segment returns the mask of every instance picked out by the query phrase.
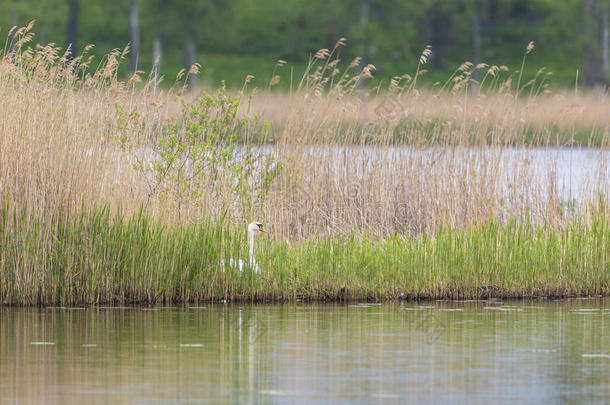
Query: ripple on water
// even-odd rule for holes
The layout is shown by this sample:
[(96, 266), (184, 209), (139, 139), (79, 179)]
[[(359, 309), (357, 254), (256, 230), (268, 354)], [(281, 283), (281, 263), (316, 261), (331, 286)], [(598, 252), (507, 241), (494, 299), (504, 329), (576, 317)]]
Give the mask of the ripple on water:
[(295, 393), (290, 391), (272, 390), (260, 390), (259, 393), (263, 395), (276, 396), (293, 396), (297, 394)]
[(131, 309), (130, 307), (122, 306), (99, 306), (98, 309), (116, 310), (126, 310)]
[(376, 393), (371, 395), (371, 397), (375, 399), (399, 399), (401, 398), (400, 395), (396, 394), (388, 393)]
[(359, 303), (357, 304), (349, 305), (349, 307), (360, 308), (365, 308), (377, 306), (382, 305), (379, 303)]
[(514, 307), (502, 306), (498, 306), (500, 307), (485, 307), (482, 309), (486, 310), (505, 311), (523, 311), (523, 309), (522, 308)]
[(47, 307), (47, 309), (67, 310), (84, 310), (88, 308), (84, 307)]
[(467, 300), (454, 300), (453, 302), (465, 303), (482, 302), (488, 302), (488, 300), (482, 299), (471, 299)]
[(585, 358), (605, 358), (610, 359), (610, 355), (608, 354), (582, 354), (582, 357)]
[(32, 342), (31, 341), (31, 345), (55, 345), (55, 342), (36, 341)]

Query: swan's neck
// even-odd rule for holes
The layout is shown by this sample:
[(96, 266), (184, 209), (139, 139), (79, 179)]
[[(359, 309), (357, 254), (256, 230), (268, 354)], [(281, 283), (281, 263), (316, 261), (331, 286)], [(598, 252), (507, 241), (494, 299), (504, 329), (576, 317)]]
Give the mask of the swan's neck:
[(255, 263), (254, 248), (254, 236), (252, 231), (249, 231), (248, 234), (249, 254), (249, 260), (251, 264), (254, 263)]

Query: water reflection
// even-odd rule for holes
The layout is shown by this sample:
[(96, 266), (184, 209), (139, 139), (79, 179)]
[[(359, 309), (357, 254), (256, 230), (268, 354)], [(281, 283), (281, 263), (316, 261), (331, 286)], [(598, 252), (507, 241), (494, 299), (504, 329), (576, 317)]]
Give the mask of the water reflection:
[(76, 310), (65, 308), (0, 308), (0, 404), (10, 403), (268, 403), (357, 402), (366, 403), (451, 401), (474, 403), (491, 401), (548, 402), (602, 402), (610, 396), (610, 300), (571, 300), (558, 302), (543, 301), (510, 303), (496, 301), (436, 302), (425, 305), (342, 305), (252, 306), (227, 305), (169, 308), (92, 308)]

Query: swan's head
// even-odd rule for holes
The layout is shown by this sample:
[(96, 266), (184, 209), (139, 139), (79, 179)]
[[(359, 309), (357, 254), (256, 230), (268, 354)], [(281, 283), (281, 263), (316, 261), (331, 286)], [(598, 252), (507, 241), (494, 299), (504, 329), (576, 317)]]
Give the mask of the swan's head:
[(265, 230), (263, 224), (259, 222), (253, 222), (248, 225), (248, 232), (255, 235), (259, 233), (257, 232), (267, 232), (267, 230)]

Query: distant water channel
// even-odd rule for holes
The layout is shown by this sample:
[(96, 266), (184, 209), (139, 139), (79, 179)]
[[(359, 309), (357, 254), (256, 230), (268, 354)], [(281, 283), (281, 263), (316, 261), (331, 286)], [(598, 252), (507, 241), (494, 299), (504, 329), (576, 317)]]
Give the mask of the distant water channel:
[[(499, 160), (501, 164), (497, 168), (509, 176), (513, 175), (514, 168), (526, 165), (530, 170), (530, 185), (538, 184), (546, 191), (552, 183), (560, 199), (564, 201), (579, 201), (583, 196), (583, 191), (591, 186), (597, 192), (597, 186), (608, 187), (610, 176), (610, 150), (606, 148), (587, 148), (547, 147), (519, 148), (505, 147), (507, 148), (485, 149), (469, 148), (468, 152), (473, 155), (472, 161), (476, 163), (483, 158)], [(380, 168), (370, 163), (378, 159), (387, 160), (391, 166), (400, 165), (400, 162), (418, 160), (423, 164), (422, 169), (427, 171), (434, 170), (435, 164), (454, 163), (454, 153), (463, 158), (464, 151), (447, 148), (428, 148), (423, 151), (403, 146), (393, 146), (385, 147), (344, 145), (342, 146), (315, 146), (299, 153), (313, 156), (313, 160), (323, 158), (335, 162), (338, 168), (343, 163), (358, 167), (358, 172), (363, 176)], [(119, 154), (116, 176), (116, 181), (121, 168), (128, 170), (134, 176), (133, 159)], [(158, 156), (150, 149), (146, 148), (137, 152), (140, 160), (153, 161)], [(258, 151), (263, 154), (273, 153), (273, 147), (269, 145), (258, 148)], [(124, 158), (130, 162), (127, 166), (119, 164)], [(505, 178), (506, 187), (510, 180)]]
[(305, 403), (607, 403), (610, 399), (610, 299), (577, 299), (561, 301), (540, 300), (511, 302), (491, 301), (448, 302), (442, 301), (416, 304), (381, 304), (252, 306), (231, 304), (149, 308), (138, 307), (50, 308), (0, 308), (0, 404), (78, 404)]

